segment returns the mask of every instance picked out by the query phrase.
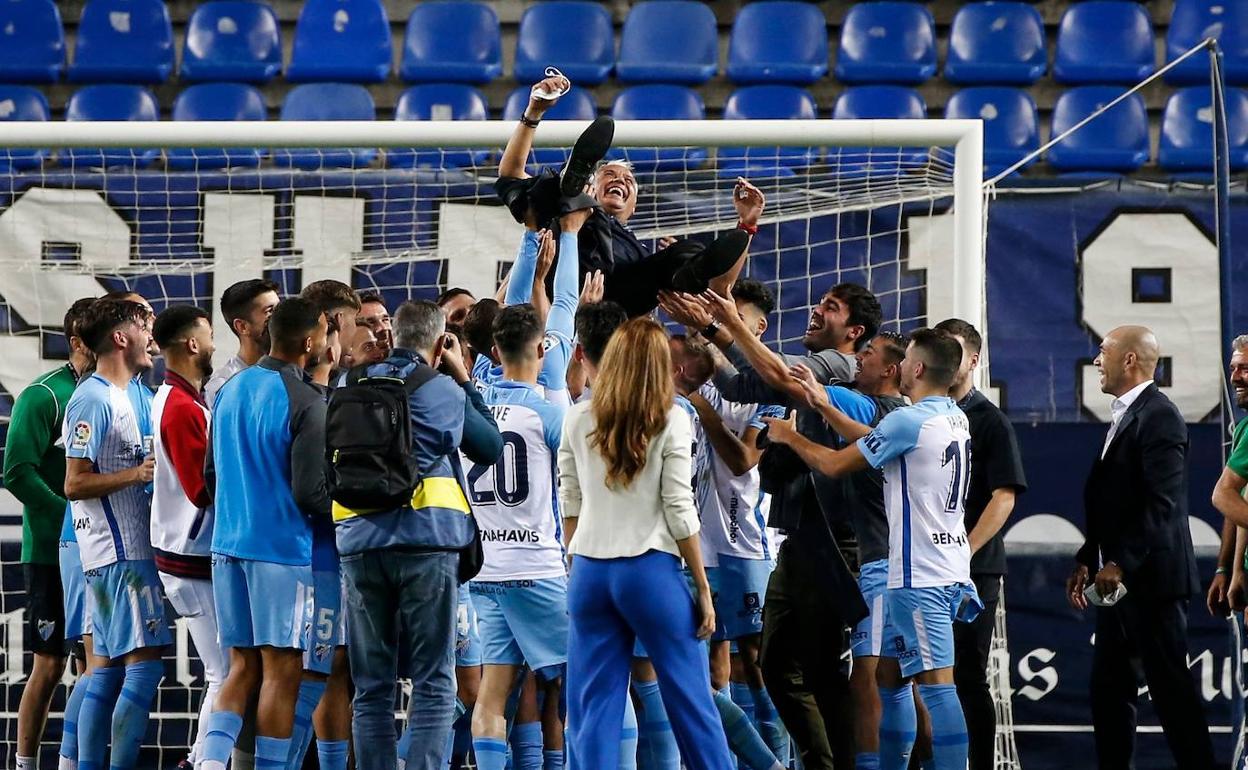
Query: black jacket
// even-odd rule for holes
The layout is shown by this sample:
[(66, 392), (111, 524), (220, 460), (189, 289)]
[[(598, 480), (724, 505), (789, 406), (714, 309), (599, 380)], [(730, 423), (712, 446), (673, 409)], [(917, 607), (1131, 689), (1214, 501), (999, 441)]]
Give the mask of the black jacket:
[(1154, 385), (1148, 386), (1126, 412), (1103, 459), (1095, 460), (1086, 482), (1084, 498), (1088, 538), (1075, 557), (1094, 574), (1102, 563), (1112, 561), (1121, 567), (1128, 591), (1141, 596), (1161, 598), (1187, 598), (1200, 590), (1188, 519), (1188, 428), (1177, 407)]

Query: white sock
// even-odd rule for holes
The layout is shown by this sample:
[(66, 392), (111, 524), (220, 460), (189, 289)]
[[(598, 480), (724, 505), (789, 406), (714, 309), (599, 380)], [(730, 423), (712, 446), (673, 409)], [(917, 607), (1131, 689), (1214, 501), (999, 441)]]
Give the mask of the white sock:
[(216, 760), (203, 760), (199, 766), (198, 770), (225, 770), (225, 764)]
[(77, 770), (77, 760), (58, 755), (58, 770)]
[(16, 759), (16, 770), (37, 770), (38, 766), (38, 760), (37, 755), (34, 757), (25, 757), (17, 754)]

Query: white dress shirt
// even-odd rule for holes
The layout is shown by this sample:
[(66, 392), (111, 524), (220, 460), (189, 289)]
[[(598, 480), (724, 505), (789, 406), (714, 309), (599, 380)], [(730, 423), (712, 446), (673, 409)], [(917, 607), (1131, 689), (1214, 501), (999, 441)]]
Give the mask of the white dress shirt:
[(558, 458), (561, 513), (564, 518), (578, 518), (577, 526), (568, 548), (570, 554), (598, 558), (619, 558), (637, 556), (654, 549), (680, 556), (676, 541), (696, 535), (701, 528), (692, 488), (692, 431), (689, 416), (675, 403), (669, 410), (667, 426), (648, 443), (645, 466), (627, 487), (612, 489), (606, 485), (607, 466), (600, 451), (591, 445), (589, 436), (595, 427), (591, 401), (572, 405), (565, 416)]
[(1122, 395), (1114, 399), (1111, 404), (1111, 423), (1102, 449), (1101, 458), (1103, 459), (1114, 438), (1123, 417), (1130, 407), (1148, 386), (1152, 385), (1154, 381), (1150, 379), (1141, 383)]

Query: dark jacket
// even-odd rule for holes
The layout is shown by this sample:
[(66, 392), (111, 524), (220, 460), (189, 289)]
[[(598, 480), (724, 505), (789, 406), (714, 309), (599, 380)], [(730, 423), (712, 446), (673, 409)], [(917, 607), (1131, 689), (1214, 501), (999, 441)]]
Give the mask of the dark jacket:
[(1179, 598), (1191, 596), (1200, 590), (1188, 519), (1187, 426), (1177, 407), (1154, 385), (1148, 386), (1125, 413), (1103, 459), (1095, 460), (1086, 482), (1084, 498), (1088, 537), (1075, 558), (1095, 574), (1103, 563), (1111, 561), (1122, 567), (1126, 589), (1140, 597)]

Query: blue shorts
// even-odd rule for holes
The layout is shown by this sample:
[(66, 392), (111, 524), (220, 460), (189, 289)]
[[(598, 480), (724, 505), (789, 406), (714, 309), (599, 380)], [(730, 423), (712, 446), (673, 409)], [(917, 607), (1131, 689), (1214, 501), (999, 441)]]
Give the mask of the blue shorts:
[(858, 583), (863, 599), (870, 613), (856, 625), (851, 634), (851, 648), (853, 657), (880, 657), (886, 621), (885, 598), (888, 579), (888, 560), (884, 558), (861, 565)]
[(461, 586), (458, 595), (456, 634), (456, 667), (475, 667), (482, 665), (482, 646), (479, 634), (478, 617), (466, 586)]
[(884, 599), (886, 618), (882, 656), (898, 659), (903, 677), (910, 677), (922, 672), (952, 667), (954, 663), (953, 621), (971, 622), (983, 607), (972, 583), (922, 588), (894, 588), (886, 590)]
[(163, 589), (153, 560), (124, 560), (85, 572), (86, 584), (93, 601), (93, 654), (114, 660), (140, 648), (166, 646), (173, 642), (165, 614)]
[(312, 621), (313, 575), (310, 566), (297, 566), (242, 559), (216, 554), (212, 558), (212, 576), (220, 639), (222, 648), (253, 648), (266, 646), (289, 649), (303, 649), (305, 637)]
[(310, 624), (306, 629), (308, 636), (304, 644), (304, 670), (327, 675), (332, 671), (335, 648), (346, 644), (344, 602), (344, 589), (340, 572), (336, 570), (313, 570), (313, 609)]
[(719, 554), (718, 585), (711, 583), (716, 595), (717, 632), (722, 627), (726, 639), (734, 640), (762, 632), (763, 601), (773, 565), (770, 559), (746, 559)]
[(85, 633), (92, 634), (92, 622), (89, 604), (89, 594), (86, 590), (86, 580), (83, 571), (79, 547), (77, 541), (61, 541), (59, 545), (59, 567), (63, 590), (63, 598), (65, 618), (65, 637), (67, 641), (76, 641)]
[(566, 663), (569, 626), (567, 610), (567, 579), (562, 577), (544, 579), (491, 582), (471, 582), (469, 588), (478, 619), (482, 651), (482, 662), (487, 665), (526, 665), (535, 672)]

